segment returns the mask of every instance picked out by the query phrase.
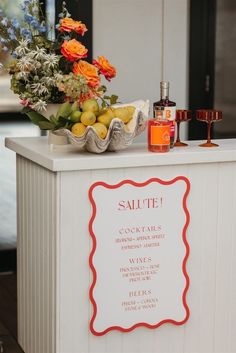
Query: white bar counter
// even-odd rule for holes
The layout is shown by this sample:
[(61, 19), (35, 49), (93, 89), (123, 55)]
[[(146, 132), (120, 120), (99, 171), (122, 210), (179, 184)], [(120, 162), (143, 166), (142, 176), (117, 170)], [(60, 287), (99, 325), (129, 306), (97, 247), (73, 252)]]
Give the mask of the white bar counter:
[[(72, 146), (64, 146), (50, 147), (47, 143), (47, 138), (6, 138), (6, 146), (17, 153), (17, 164), (18, 254), (18, 340), (25, 353), (188, 353), (236, 353), (235, 329), (236, 311), (236, 140), (219, 140), (219, 148), (198, 148), (199, 141), (189, 142), (190, 146), (185, 148), (176, 148), (165, 154), (147, 152), (146, 144), (134, 144), (122, 152), (109, 152), (99, 155), (76, 151)], [(95, 336), (90, 332), (89, 325), (92, 314), (92, 307), (89, 297), (89, 292), (92, 276), (88, 261), (91, 250), (91, 239), (88, 228), (91, 215), (91, 206), (88, 196), (88, 190), (93, 183), (100, 181), (113, 185), (123, 180), (132, 180), (138, 183), (142, 183), (152, 178), (158, 178), (165, 181), (171, 180), (181, 175), (189, 179), (191, 187), (187, 202), (190, 218), (190, 222), (187, 232), (187, 238), (190, 248), (190, 253), (187, 263), (187, 272), (191, 280), (186, 299), (191, 315), (185, 324), (179, 326), (166, 323), (155, 329), (139, 327), (130, 332), (111, 331), (102, 336)]]
[(6, 146), (14, 151), (18, 154), (54, 172), (65, 171), (96, 169), (106, 169), (134, 167), (142, 167), (151, 166), (189, 164), (236, 161), (236, 140), (232, 139), (224, 140), (220, 140), (220, 148), (198, 148), (199, 141), (190, 141), (188, 148), (176, 148), (167, 153), (161, 154), (148, 152), (145, 144), (134, 144), (127, 149), (116, 153), (107, 152), (99, 155), (83, 152), (77, 152), (74, 147), (70, 145), (64, 146), (54, 146), (53, 149), (46, 143), (47, 137), (42, 137), (35, 138), (28, 137), (24, 138), (6, 138)]

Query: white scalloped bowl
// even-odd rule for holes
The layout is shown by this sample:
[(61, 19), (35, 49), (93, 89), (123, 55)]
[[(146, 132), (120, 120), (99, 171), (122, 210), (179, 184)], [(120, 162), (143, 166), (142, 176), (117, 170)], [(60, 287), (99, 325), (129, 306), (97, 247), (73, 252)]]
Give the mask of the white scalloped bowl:
[(62, 136), (67, 137), (69, 143), (73, 145), (79, 149), (84, 149), (89, 152), (96, 153), (101, 153), (107, 150), (110, 151), (116, 151), (124, 149), (130, 145), (131, 145), (135, 137), (141, 134), (145, 129), (149, 111), (149, 101), (139, 100), (131, 103), (123, 104), (119, 104), (112, 106), (115, 107), (133, 106), (136, 108), (132, 118), (128, 124), (124, 124), (119, 118), (115, 118), (111, 121), (106, 138), (102, 139), (98, 136), (95, 130), (92, 126), (88, 126), (84, 135), (80, 137), (76, 137), (70, 130), (66, 129), (59, 129), (52, 132), (58, 136)]

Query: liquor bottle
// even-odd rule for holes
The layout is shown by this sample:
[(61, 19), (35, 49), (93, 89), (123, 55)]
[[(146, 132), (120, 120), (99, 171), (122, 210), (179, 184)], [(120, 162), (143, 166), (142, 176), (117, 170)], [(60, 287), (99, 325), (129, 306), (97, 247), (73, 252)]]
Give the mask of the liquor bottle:
[(153, 105), (153, 109), (154, 119), (156, 115), (156, 113), (160, 107), (164, 107), (164, 118), (169, 121), (171, 122), (170, 131), (170, 148), (174, 147), (175, 127), (176, 104), (175, 102), (169, 100), (169, 82), (164, 81), (160, 81), (160, 99), (159, 101), (154, 103)]
[(164, 107), (158, 107), (160, 108), (156, 108), (155, 115), (154, 119), (149, 119), (148, 124), (148, 150), (152, 152), (156, 152), (161, 153), (168, 152), (170, 149), (170, 130), (171, 122), (164, 118), (163, 114), (164, 112)]

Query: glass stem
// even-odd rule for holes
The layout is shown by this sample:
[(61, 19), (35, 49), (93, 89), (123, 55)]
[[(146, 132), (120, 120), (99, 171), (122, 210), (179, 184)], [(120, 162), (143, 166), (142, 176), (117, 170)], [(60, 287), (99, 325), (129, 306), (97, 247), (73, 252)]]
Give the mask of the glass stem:
[(180, 123), (181, 122), (177, 121), (177, 137), (176, 142), (180, 142), (179, 132), (180, 128)]
[(208, 122), (208, 126), (207, 137), (207, 143), (211, 143), (211, 122)]

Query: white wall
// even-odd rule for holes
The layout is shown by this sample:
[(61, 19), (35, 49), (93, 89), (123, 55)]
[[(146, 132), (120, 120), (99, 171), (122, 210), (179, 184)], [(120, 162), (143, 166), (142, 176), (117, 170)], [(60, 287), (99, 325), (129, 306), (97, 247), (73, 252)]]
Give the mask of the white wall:
[(188, 69), (187, 65), (188, 49), (188, 8), (189, 0), (94, 0), (93, 4), (94, 8), (93, 22), (94, 26), (93, 33), (94, 57), (101, 55), (106, 56), (117, 69), (117, 76), (110, 84), (107, 81), (107, 85), (109, 93), (117, 93), (122, 101), (126, 102), (138, 99), (148, 99), (152, 102), (159, 99), (159, 83), (162, 79), (170, 81), (170, 98), (177, 102), (177, 107), (182, 108), (187, 108), (187, 83), (188, 79), (187, 75)]

